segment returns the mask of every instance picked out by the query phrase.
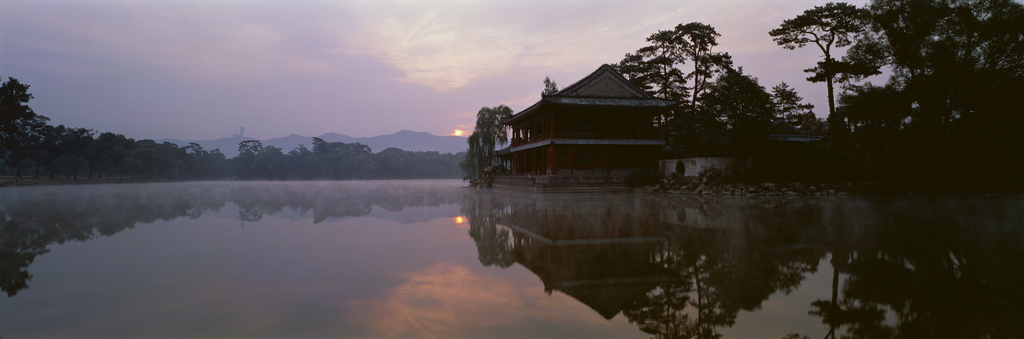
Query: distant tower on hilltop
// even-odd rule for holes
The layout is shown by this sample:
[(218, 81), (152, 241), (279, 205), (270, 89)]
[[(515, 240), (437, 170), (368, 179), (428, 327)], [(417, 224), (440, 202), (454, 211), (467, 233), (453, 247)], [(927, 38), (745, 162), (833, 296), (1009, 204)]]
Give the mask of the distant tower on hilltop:
[(239, 135), (240, 137), (244, 137), (244, 126), (242, 127), (240, 127), (240, 131)]

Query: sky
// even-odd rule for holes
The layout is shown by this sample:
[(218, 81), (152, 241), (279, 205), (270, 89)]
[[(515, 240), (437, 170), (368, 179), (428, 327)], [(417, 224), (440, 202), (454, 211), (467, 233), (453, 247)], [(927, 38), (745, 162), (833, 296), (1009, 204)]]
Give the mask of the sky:
[(0, 0), (0, 76), (15, 78), (30, 86), (32, 110), (51, 119), (50, 123), (121, 134), (138, 139), (170, 138), (200, 140), (228, 137), (245, 127), (245, 136), (266, 139), (290, 135), (317, 136), (330, 132), (365, 138), (409, 130), (445, 135), (472, 131), (478, 109), (505, 104), (517, 112), (539, 100), (545, 76), (564, 87), (644, 46), (647, 36), (683, 23), (700, 22), (713, 26), (721, 35), (716, 51), (726, 52), (767, 90), (783, 81), (795, 88), (821, 118), (828, 113), (825, 85), (806, 82), (803, 69), (813, 67), (823, 54), (811, 46), (789, 52), (776, 44), (767, 33), (785, 20), (827, 1), (788, 0), (744, 1), (730, 0), (518, 1), (170, 1), (164, 0), (106, 1)]

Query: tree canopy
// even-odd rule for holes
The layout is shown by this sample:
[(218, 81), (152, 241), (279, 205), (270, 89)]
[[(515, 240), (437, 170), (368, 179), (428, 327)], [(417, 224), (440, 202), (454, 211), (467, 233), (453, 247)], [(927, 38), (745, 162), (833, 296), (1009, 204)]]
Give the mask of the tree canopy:
[(790, 86), (787, 83), (783, 82), (778, 85), (774, 86), (771, 91), (771, 95), (772, 103), (777, 114), (788, 122), (795, 124), (799, 123), (802, 116), (813, 113), (814, 104), (803, 103), (803, 98), (799, 96), (795, 89)]
[(827, 86), (830, 124), (838, 126), (842, 123), (835, 114), (834, 82), (839, 75), (846, 74), (864, 76), (872, 74), (879, 74), (877, 70), (847, 61), (839, 61), (833, 57), (833, 47), (837, 48), (850, 46), (854, 42), (854, 38), (864, 29), (868, 19), (868, 11), (846, 3), (836, 3), (830, 2), (823, 6), (815, 6), (794, 18), (785, 20), (779, 27), (768, 32), (778, 44), (788, 50), (804, 47), (809, 44), (815, 44), (824, 55), (824, 59), (818, 62), (817, 66), (803, 71), (814, 74), (806, 80), (813, 82), (825, 82)]
[[(717, 39), (721, 35), (711, 26), (697, 21), (685, 24), (680, 24), (671, 30), (662, 30), (652, 34), (646, 40), (650, 45), (641, 48), (632, 54), (627, 53), (621, 61), (614, 65), (627, 79), (658, 97), (679, 101), (688, 101), (691, 107), (695, 106), (700, 95), (706, 88), (707, 82), (717, 74), (732, 65), (731, 57), (726, 53), (712, 51), (718, 44)], [(684, 72), (680, 67), (688, 61), (692, 63), (692, 71)]]
[(544, 89), (542, 92), (542, 96), (544, 95), (548, 95), (553, 94), (559, 91), (557, 84), (553, 79), (552, 81), (549, 77), (545, 77), (544, 82), (543, 80), (544, 85)]
[(0, 85), (0, 155), (27, 146), (23, 144), (26, 140), (39, 137), (35, 132), (44, 125), (48, 118), (38, 115), (29, 107), (28, 102), (34, 97), (28, 91), (29, 85), (23, 84), (13, 77), (10, 77)]
[[(884, 154), (906, 171), (929, 169), (926, 173), (939, 177), (984, 172), (986, 178), (1018, 178), (1024, 164), (1020, 157), (1007, 156), (1002, 151), (1024, 147), (1024, 115), (1019, 113), (1024, 102), (1024, 38), (1024, 5), (1008, 0), (971, 1), (903, 0), (875, 0), (867, 8), (871, 25), (851, 48), (848, 56), (858, 63), (886, 65), (893, 71), (888, 84), (883, 87), (868, 86), (852, 90), (845, 99), (845, 113), (851, 121), (854, 134), (862, 132), (878, 136), (886, 135), (886, 146), (874, 154)], [(871, 144), (863, 137), (851, 136), (850, 146)]]

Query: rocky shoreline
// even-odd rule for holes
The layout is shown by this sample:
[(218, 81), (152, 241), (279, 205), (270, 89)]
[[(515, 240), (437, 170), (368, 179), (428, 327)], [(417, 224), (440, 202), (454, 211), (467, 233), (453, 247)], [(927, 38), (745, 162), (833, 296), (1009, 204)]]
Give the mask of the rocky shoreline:
[(787, 197), (809, 196), (813, 197), (855, 195), (904, 195), (927, 194), (1024, 194), (1024, 183), (974, 182), (849, 182), (827, 183), (790, 182), (786, 183), (768, 182), (758, 182), (754, 183), (725, 180), (712, 171), (696, 178), (684, 178), (674, 174), (662, 179), (659, 184), (635, 189), (639, 192), (692, 195), (713, 195)]
[(721, 180), (717, 177), (707, 176), (694, 179), (687, 179), (674, 175), (672, 175), (662, 180), (662, 184), (636, 189), (640, 192), (656, 192), (674, 194), (705, 195), (772, 196), (826, 196), (849, 195), (855, 186), (851, 183), (826, 183), (810, 184), (798, 182), (786, 183), (776, 183), (766, 182), (757, 184), (735, 183), (729, 183)]

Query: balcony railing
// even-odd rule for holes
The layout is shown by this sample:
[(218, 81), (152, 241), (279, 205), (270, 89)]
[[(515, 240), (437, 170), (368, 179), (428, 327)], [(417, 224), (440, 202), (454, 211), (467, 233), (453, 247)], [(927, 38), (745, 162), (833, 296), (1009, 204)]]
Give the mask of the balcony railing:
[(549, 139), (553, 138), (553, 134), (549, 132), (550, 133), (545, 133), (534, 135), (528, 138), (513, 138), (511, 143), (513, 147), (524, 145), (532, 143)]
[(513, 138), (510, 143), (512, 147), (516, 147), (555, 138), (574, 139), (656, 139), (660, 137), (654, 133), (627, 133), (623, 132), (617, 133), (578, 133), (556, 132), (554, 133), (547, 133), (539, 134), (526, 138)]

